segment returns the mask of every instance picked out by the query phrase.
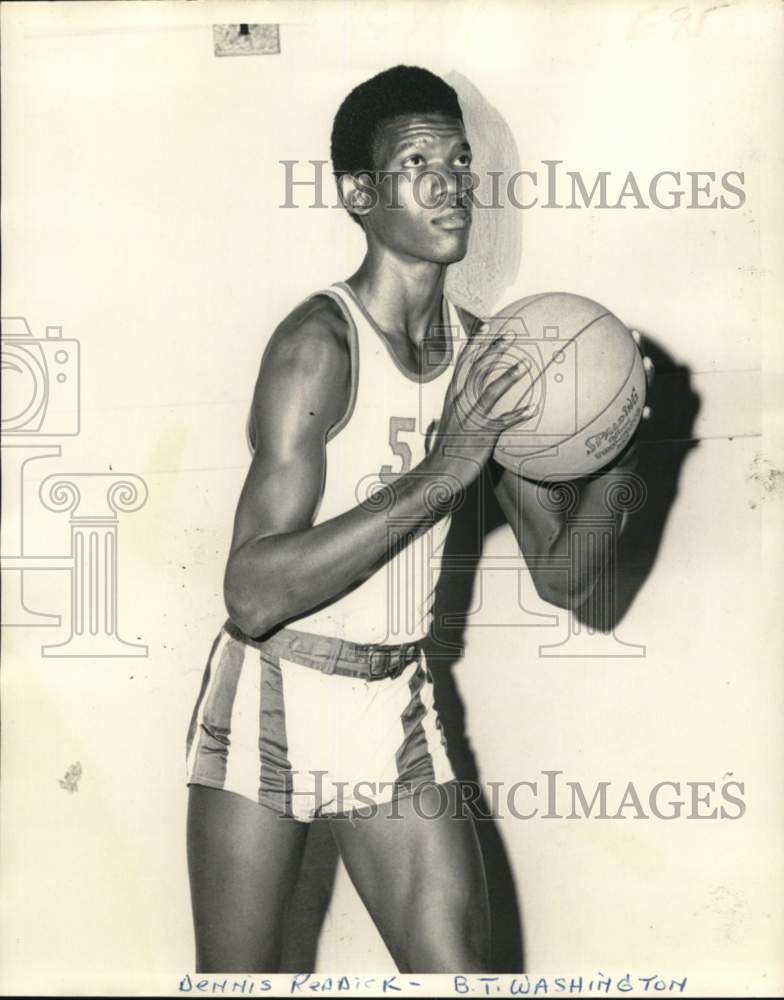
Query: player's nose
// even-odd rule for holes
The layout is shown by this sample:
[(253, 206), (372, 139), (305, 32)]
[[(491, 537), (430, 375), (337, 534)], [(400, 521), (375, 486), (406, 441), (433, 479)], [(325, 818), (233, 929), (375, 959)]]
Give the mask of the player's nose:
[(463, 172), (445, 166), (440, 168), (434, 168), (431, 173), (430, 207), (439, 208), (450, 206), (462, 206), (467, 204), (467, 193), (470, 188), (470, 178), (466, 179)]

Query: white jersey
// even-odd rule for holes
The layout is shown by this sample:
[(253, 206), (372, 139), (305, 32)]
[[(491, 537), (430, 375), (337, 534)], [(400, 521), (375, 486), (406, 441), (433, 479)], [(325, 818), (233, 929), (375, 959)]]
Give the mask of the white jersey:
[[(326, 447), (326, 471), (323, 489), (313, 524), (319, 524), (348, 511), (369, 498), (382, 481), (390, 481), (414, 468), (425, 458), (439, 420), (459, 349), (466, 340), (456, 307), (444, 297), (443, 323), (451, 330), (449, 360), (431, 374), (421, 379), (404, 370), (389, 348), (385, 338), (349, 286), (341, 282), (314, 294), (330, 296), (340, 307), (347, 319), (351, 361), (351, 395), (345, 417), (329, 431)], [(303, 617), (286, 623), (292, 628), (364, 644), (392, 644), (415, 641), (426, 634), (431, 624), (434, 595), (450, 519), (449, 514), (380, 562), (368, 577), (332, 602)], [(407, 526), (389, 516), (390, 541), (408, 536)]]

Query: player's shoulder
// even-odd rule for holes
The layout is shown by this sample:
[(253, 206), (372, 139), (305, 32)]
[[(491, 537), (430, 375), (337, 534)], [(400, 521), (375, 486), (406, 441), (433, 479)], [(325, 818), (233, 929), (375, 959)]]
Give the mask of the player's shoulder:
[(329, 295), (315, 294), (291, 310), (278, 325), (273, 333), (264, 356), (264, 365), (292, 367), (300, 371), (322, 372), (326, 369), (342, 367), (349, 360), (348, 331), (348, 322), (339, 305)]
[[(319, 433), (335, 423), (344, 412), (350, 384), (350, 359), (346, 321), (340, 309), (329, 296), (316, 294), (295, 307), (276, 327), (262, 357), (247, 426), (248, 439), (252, 450), (256, 451), (257, 429), (265, 429), (265, 447), (280, 447), (276, 435), (280, 428), (287, 428), (287, 440), (297, 439), (298, 432), (291, 432), (291, 426), (306, 427), (309, 434)], [(258, 453), (266, 453), (264, 446)]]

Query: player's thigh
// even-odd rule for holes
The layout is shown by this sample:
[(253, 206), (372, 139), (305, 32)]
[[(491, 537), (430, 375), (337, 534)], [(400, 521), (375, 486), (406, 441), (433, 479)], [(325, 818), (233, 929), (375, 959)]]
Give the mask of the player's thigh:
[(372, 816), (332, 820), (332, 828), (345, 864), (351, 878), (401, 971), (486, 971), (489, 958), (490, 919), (484, 866), (472, 818), (461, 808), (459, 783), (452, 782), (439, 786), (426, 786), (413, 796), (380, 807)]
[(228, 971), (265, 972), (277, 971), (281, 947), (280, 930), (284, 910), (291, 896), (303, 854), (307, 825), (280, 815), (272, 809), (229, 791), (192, 785), (189, 791), (187, 834), (188, 864), (196, 945), (197, 972)]

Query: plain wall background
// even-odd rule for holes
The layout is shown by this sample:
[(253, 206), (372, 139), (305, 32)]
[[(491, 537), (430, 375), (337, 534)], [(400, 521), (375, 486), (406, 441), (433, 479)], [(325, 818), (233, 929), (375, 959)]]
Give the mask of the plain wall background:
[[(82, 343), (82, 430), (58, 458), (32, 464), (24, 500), (28, 552), (61, 555), (67, 548), (67, 517), (42, 510), (36, 498), (39, 480), (51, 472), (125, 470), (145, 477), (148, 504), (120, 521), (120, 634), (149, 644), (148, 659), (44, 660), (39, 647), (60, 637), (58, 629), (8, 629), (3, 637), (3, 989), (64, 989), (104, 981), (132, 990), (148, 975), (178, 975), (192, 967), (192, 945), (184, 847), (183, 739), (207, 654), (223, 615), (221, 583), (234, 509), (248, 461), (243, 425), (261, 353), (274, 324), (307, 293), (350, 274), (362, 258), (362, 236), (340, 210), (283, 210), (283, 159), (327, 159), (332, 114), (352, 85), (402, 61), (464, 76), (507, 123), (525, 169), (559, 158), (567, 168), (649, 178), (659, 170), (745, 170), (746, 205), (736, 211), (544, 210), (522, 212), (522, 268), (494, 305), (537, 291), (563, 288), (597, 298), (654, 339), (676, 368), (686, 366), (701, 406), (657, 560), (617, 634), (647, 647), (645, 659), (542, 659), (537, 647), (558, 630), (520, 628), (510, 574), (482, 573), (482, 607), (472, 619), (464, 658), (452, 671), (483, 780), (536, 779), (546, 767), (591, 786), (601, 779), (646, 790), (658, 780), (745, 780), (747, 813), (739, 822), (508, 820), (499, 825), (523, 916), (528, 970), (632, 970), (690, 976), (703, 990), (770, 994), (781, 988), (780, 745), (780, 497), (770, 470), (780, 459), (781, 298), (781, 15), (774, 4), (676, 5), (597, 4), (411, 4), (36, 4), (3, 6), (3, 315), (25, 315), (37, 337), (52, 323)], [(385, 949), (341, 869), (319, 947), (319, 969), (393, 970)], [(281, 55), (215, 58), (210, 24), (241, 21), (281, 24)], [(63, 573), (31, 580), (26, 594), (33, 608), (68, 614)], [(513, 554), (511, 531), (504, 527), (489, 536), (484, 559)], [(56, 781), (78, 759), (84, 771), (79, 792), (69, 796)], [(526, 607), (546, 612), (525, 580)]]

